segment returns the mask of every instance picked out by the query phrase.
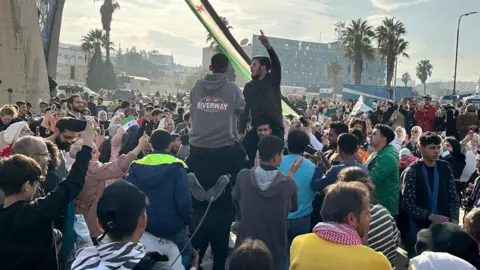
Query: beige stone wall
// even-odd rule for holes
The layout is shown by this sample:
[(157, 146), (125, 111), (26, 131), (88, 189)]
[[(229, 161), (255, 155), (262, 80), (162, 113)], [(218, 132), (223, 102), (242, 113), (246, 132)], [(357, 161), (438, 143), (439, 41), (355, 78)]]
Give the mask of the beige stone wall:
[[(46, 67), (38, 21), (37, 9), (34, 0), (0, 0), (0, 79), (2, 82), (0, 85), (0, 105), (6, 104), (10, 100), (14, 102), (17, 100), (26, 100), (31, 102), (33, 106), (37, 106), (39, 98), (45, 101), (49, 99), (48, 80)], [(11, 87), (14, 91), (10, 96), (6, 90)]]

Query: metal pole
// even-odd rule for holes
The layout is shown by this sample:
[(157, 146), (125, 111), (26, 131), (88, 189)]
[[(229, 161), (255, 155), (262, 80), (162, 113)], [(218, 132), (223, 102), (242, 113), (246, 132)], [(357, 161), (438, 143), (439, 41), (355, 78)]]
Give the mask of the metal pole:
[(393, 94), (393, 99), (395, 102), (396, 98), (396, 85), (397, 73), (398, 57), (396, 57), (395, 60), (395, 66), (394, 79)]
[(464, 15), (463, 13), (459, 18), (458, 21), (457, 29), (456, 44), (455, 60), (454, 69), (454, 74), (453, 91), (453, 95), (457, 94), (456, 93), (456, 84), (457, 72), (458, 54), (459, 36), (460, 25), (461, 19)]
[(456, 45), (455, 60), (454, 74), (453, 91), (453, 95), (457, 94), (456, 93), (456, 87), (457, 71), (458, 55), (459, 37), (460, 26), (461, 20), (463, 16), (468, 16), (473, 14), (477, 14), (479, 12), (471, 12), (460, 15), (460, 16), (458, 20), (457, 29)]

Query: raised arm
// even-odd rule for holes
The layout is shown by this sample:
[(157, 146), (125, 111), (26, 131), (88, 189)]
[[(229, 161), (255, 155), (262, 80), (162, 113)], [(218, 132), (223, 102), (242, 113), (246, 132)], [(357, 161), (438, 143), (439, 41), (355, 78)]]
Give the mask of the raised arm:
[(45, 197), (31, 202), (31, 206), (37, 209), (37, 210), (44, 218), (53, 220), (58, 217), (65, 208), (67, 204), (77, 197), (77, 196), (83, 189), (92, 151), (95, 131), (92, 123), (88, 123), (87, 128), (84, 133), (83, 138), (84, 143), (81, 151), (77, 153), (76, 159), (69, 174), (65, 180), (60, 182), (58, 186)]

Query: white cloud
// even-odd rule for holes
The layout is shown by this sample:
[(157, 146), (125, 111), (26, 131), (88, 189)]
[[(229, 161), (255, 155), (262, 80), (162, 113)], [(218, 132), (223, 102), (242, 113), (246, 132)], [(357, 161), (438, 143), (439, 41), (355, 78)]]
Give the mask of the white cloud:
[(391, 11), (393, 10), (401, 7), (414, 5), (429, 1), (431, 0), (371, 0), (372, 4), (376, 7), (382, 10)]
[[(113, 17), (111, 37), (117, 48), (119, 43), (124, 48), (135, 46), (139, 49), (157, 49), (163, 53), (173, 53), (176, 60), (180, 63), (190, 65), (197, 65), (201, 63), (202, 52), (201, 48), (206, 46), (206, 31), (182, 0), (122, 0), (121, 9), (115, 12)], [(265, 34), (278, 37), (316, 41), (329, 41), (333, 39), (333, 25), (335, 21), (328, 14), (332, 11), (331, 0), (302, 0), (278, 1), (273, 6), (271, 0), (211, 0), (212, 5), (220, 16), (226, 16), (233, 27), (232, 33), (239, 41), (246, 37), (250, 39), (254, 33), (258, 33), (260, 29), (264, 30)], [(83, 0), (68, 0), (65, 6), (63, 17), (61, 37), (61, 42), (79, 44), (81, 37), (91, 29), (102, 28), (99, 11), (101, 4)]]

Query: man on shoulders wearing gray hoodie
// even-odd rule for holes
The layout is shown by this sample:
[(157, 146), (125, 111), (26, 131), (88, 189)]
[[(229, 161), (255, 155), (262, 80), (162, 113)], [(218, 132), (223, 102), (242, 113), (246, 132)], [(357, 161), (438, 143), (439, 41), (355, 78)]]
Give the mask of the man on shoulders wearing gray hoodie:
[(238, 86), (228, 81), (227, 74), (231, 67), (227, 56), (222, 53), (217, 53), (212, 57), (210, 67), (211, 73), (198, 81), (190, 92), (190, 111), (192, 122), (189, 134), (190, 153), (186, 161), (190, 171), (189, 180), (193, 197), (192, 204), (193, 211), (190, 231), (194, 231), (198, 226), (201, 219), (205, 212), (213, 190), (224, 190), (211, 206), (205, 221), (192, 241), (194, 248), (200, 250), (200, 259), (204, 254), (209, 243), (214, 254), (213, 269), (224, 269), (225, 263), (228, 253), (228, 245), (231, 225), (233, 218), (233, 202), (231, 192), (233, 184), (237, 174), (243, 167), (245, 163), (246, 153), (237, 141), (237, 122), (245, 107), (245, 101), (242, 93)]

